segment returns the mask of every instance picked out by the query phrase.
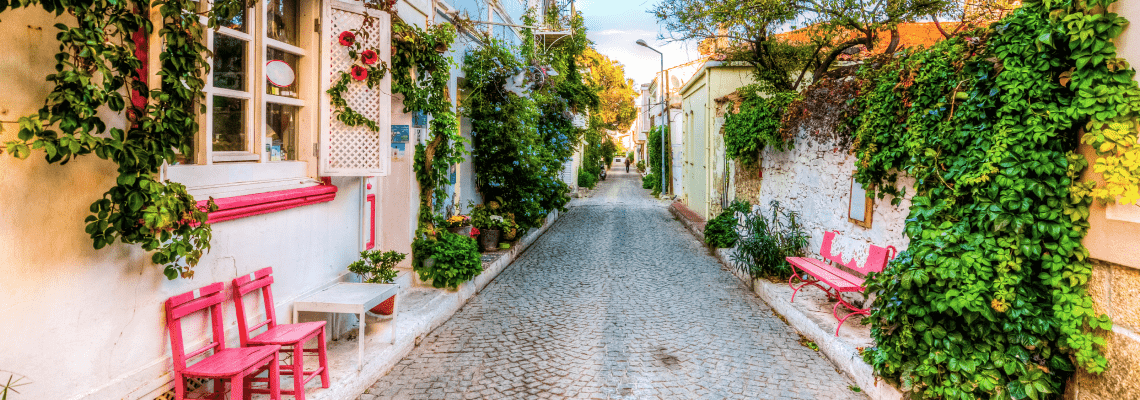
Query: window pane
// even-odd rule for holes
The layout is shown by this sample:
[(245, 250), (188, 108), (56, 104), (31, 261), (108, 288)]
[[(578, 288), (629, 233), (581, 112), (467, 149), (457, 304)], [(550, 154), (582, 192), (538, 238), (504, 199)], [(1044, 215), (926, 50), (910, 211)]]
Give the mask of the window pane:
[(247, 33), (246, 28), (248, 24), (247, 19), (248, 9), (242, 8), (234, 15), (231, 18), (218, 21), (220, 26)]
[(214, 73), (213, 86), (215, 87), (245, 91), (246, 53), (247, 42), (223, 34), (215, 33), (213, 69)]
[(268, 17), (267, 15), (268, 37), (272, 39), (291, 44), (296, 45), (298, 37), (297, 33), (298, 29), (298, 11), (297, 0), (269, 0), (267, 5)]
[(266, 93), (269, 94), (289, 97), (298, 98), (297, 85), (297, 67), (299, 64), (299, 57), (293, 54), (269, 47), (267, 50), (266, 79)]
[(266, 104), (266, 150), (269, 155), (269, 161), (281, 161), (296, 160), (296, 131), (298, 107), (270, 103)]
[(246, 109), (245, 100), (218, 96), (213, 96), (212, 118), (213, 126), (212, 139), (213, 151), (247, 151), (246, 126)]

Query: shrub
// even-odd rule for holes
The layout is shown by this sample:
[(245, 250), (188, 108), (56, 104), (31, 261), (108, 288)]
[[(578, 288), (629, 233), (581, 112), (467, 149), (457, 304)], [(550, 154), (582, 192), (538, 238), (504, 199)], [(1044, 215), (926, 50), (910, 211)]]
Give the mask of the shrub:
[[(460, 284), (472, 279), (483, 271), (477, 241), (473, 238), (445, 231), (438, 231), (438, 238), (425, 237), (417, 238), (413, 244), (413, 252), (417, 257), (413, 268), (419, 275), (421, 280), (432, 282), (432, 286), (436, 288), (448, 287), (454, 289)], [(434, 259), (434, 263), (429, 266), (424, 266), (424, 260)]]
[(593, 188), (598, 183), (599, 177), (591, 172), (585, 169), (580, 167), (578, 173), (578, 186), (582, 187)]
[(732, 248), (740, 237), (736, 229), (739, 222), (734, 213), (739, 212), (747, 214), (751, 209), (751, 205), (748, 201), (734, 200), (732, 204), (721, 212), (718, 216), (709, 221), (704, 230), (705, 243), (716, 248)]
[(644, 161), (639, 160), (636, 164), (637, 171), (640, 173), (644, 173), (646, 169), (646, 166)]
[(660, 178), (655, 174), (651, 173), (644, 176), (642, 180), (642, 185), (643, 189), (655, 189)]
[(771, 201), (771, 218), (766, 218), (764, 213), (748, 214), (744, 222), (745, 232), (738, 240), (736, 246), (737, 252), (732, 256), (737, 268), (748, 273), (753, 279), (763, 277), (788, 278), (792, 272), (785, 261), (785, 257), (797, 257), (805, 255), (805, 249), (809, 236), (798, 222), (798, 213), (791, 211), (783, 211), (778, 201)]

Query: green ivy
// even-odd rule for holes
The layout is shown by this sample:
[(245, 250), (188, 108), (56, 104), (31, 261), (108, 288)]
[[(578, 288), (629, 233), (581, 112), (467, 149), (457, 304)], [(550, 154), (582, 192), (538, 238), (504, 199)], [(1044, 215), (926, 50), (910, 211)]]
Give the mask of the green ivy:
[[(1080, 127), (1105, 109), (1130, 110), (1126, 96), (1105, 97), (1089, 104), (1074, 73), (1112, 61), (1103, 58), (1081, 61), (1084, 53), (1070, 48), (1069, 33), (1074, 25), (1059, 22), (1085, 11), (1077, 4), (1030, 1), (989, 29), (955, 38), (864, 70), (855, 141), (859, 182), (883, 194), (899, 194), (894, 180), (900, 172), (915, 178), (913, 201), (905, 229), (911, 244), (881, 273), (868, 276), (867, 291), (878, 292), (869, 321), (877, 345), (863, 354), (879, 375), (898, 381), (902, 390), (919, 399), (1056, 398), (1077, 366), (1096, 374), (1105, 369), (1103, 331), (1111, 328), (1109, 317), (1095, 313), (1086, 286), (1092, 270), (1082, 240), (1087, 233), (1090, 184), (1077, 182), (1086, 162), (1076, 151)], [(1085, 71), (1085, 84), (1104, 77)]]
[[(210, 248), (211, 231), (206, 212), (217, 209), (211, 198), (206, 207), (200, 207), (181, 184), (154, 179), (163, 163), (176, 161), (177, 153), (188, 154), (199, 126), (194, 106), (201, 107), (208, 52), (202, 40), (204, 29), (214, 28), (247, 5), (241, 0), (219, 0), (205, 15), (206, 26), (201, 23), (196, 0), (122, 1), (90, 0), (2, 0), (0, 10), (37, 6), (57, 15), (65, 13), (75, 16), (75, 25), (56, 24), (60, 51), (56, 56), (56, 72), (45, 77), (53, 87), (38, 113), (19, 118), (18, 139), (5, 142), (5, 151), (20, 159), (28, 158), (33, 150), (42, 150), (48, 163), (66, 164), (76, 157), (92, 154), (118, 165), (116, 184), (91, 206), (85, 229), (97, 250), (118, 241), (139, 245), (153, 253), (152, 262), (163, 265), (166, 278), (193, 277), (193, 268)], [(149, 18), (152, 6), (162, 18), (158, 33), (164, 46), (158, 55), (160, 87), (150, 91), (139, 72), (142, 63), (137, 57), (132, 35), (140, 31), (150, 35), (154, 28)], [(98, 112), (103, 109), (127, 115), (128, 127), (108, 127)], [(124, 94), (133, 90), (145, 101), (141, 108), (127, 102)]]
[(725, 115), (724, 136), (726, 155), (730, 158), (741, 162), (746, 165), (753, 165), (757, 162), (760, 151), (766, 146), (770, 146), (777, 152), (792, 148), (793, 140), (781, 134), (781, 122), (785, 109), (798, 96), (793, 92), (782, 92), (770, 94), (761, 91), (758, 85), (753, 84), (739, 88), (738, 93), (743, 97), (738, 112), (731, 110)]
[[(662, 174), (664, 171), (666, 184), (670, 179), (672, 170), (671, 165), (672, 158), (670, 154), (671, 145), (668, 130), (665, 126), (657, 126), (650, 131), (647, 145), (649, 155), (647, 159), (650, 164), (650, 173), (643, 180), (644, 183), (650, 175), (655, 178), (651, 183), (651, 187), (646, 188), (652, 190), (655, 196), (665, 191), (662, 185)], [(662, 168), (662, 140), (665, 141), (665, 149), (664, 168)]]

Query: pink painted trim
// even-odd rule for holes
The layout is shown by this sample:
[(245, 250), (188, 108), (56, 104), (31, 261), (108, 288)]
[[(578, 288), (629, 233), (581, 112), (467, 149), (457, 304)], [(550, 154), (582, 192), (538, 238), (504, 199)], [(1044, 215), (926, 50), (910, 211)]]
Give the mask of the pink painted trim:
[[(280, 211), (307, 205), (332, 201), (335, 197), (338, 187), (331, 185), (320, 185), (305, 188), (284, 190), (225, 198), (214, 199), (219, 208), (217, 211), (209, 213), (208, 223), (214, 223)], [(198, 207), (205, 207), (207, 200), (198, 201)]]
[(370, 214), (369, 218), (370, 224), (369, 228), (370, 232), (370, 237), (369, 242), (365, 246), (367, 251), (375, 247), (376, 229), (375, 213), (376, 203), (376, 194), (370, 194), (366, 196), (366, 200), (369, 204)]

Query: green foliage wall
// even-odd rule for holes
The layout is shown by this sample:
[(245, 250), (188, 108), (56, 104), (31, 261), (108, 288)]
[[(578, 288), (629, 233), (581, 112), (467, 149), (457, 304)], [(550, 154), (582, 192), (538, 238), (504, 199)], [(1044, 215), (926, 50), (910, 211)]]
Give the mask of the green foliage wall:
[(863, 71), (864, 86), (854, 124), (859, 183), (883, 193), (894, 193), (896, 175), (902, 172), (915, 178), (915, 191), (905, 230), (911, 244), (883, 272), (868, 279), (868, 290), (878, 292), (869, 321), (877, 344), (863, 355), (879, 374), (899, 382), (902, 389), (921, 399), (1054, 398), (1077, 367), (1097, 374), (1105, 369), (1102, 331), (1112, 328), (1108, 317), (1095, 313), (1086, 286), (1092, 270), (1082, 240), (1087, 232), (1091, 184), (1077, 181), (1087, 163), (1076, 151), (1082, 127), (1094, 132), (1112, 124), (1108, 121), (1136, 116), (1136, 89), (1130, 73), (1113, 75), (1121, 68), (1109, 41), (1120, 31), (1121, 18), (1103, 12), (1107, 4), (1030, 1), (991, 28), (947, 41), (898, 59), (882, 60), (882, 68)]
[(748, 85), (737, 90), (743, 98), (739, 111), (725, 113), (724, 138), (727, 156), (746, 165), (754, 165), (758, 160), (759, 153), (766, 145), (778, 151), (783, 151), (792, 147), (793, 143), (792, 139), (782, 135), (781, 122), (785, 109), (796, 97), (795, 92), (780, 92), (769, 94), (762, 92), (757, 85)]
[[(656, 177), (652, 185), (652, 189), (655, 194), (663, 192), (667, 186), (663, 188), (661, 182), (662, 173), (664, 173), (666, 185), (671, 178), (671, 145), (667, 127), (661, 126), (657, 126), (650, 131), (647, 145), (649, 154), (647, 160), (650, 164), (650, 175)], [(662, 141), (664, 141), (665, 153), (664, 163), (662, 166)]]

